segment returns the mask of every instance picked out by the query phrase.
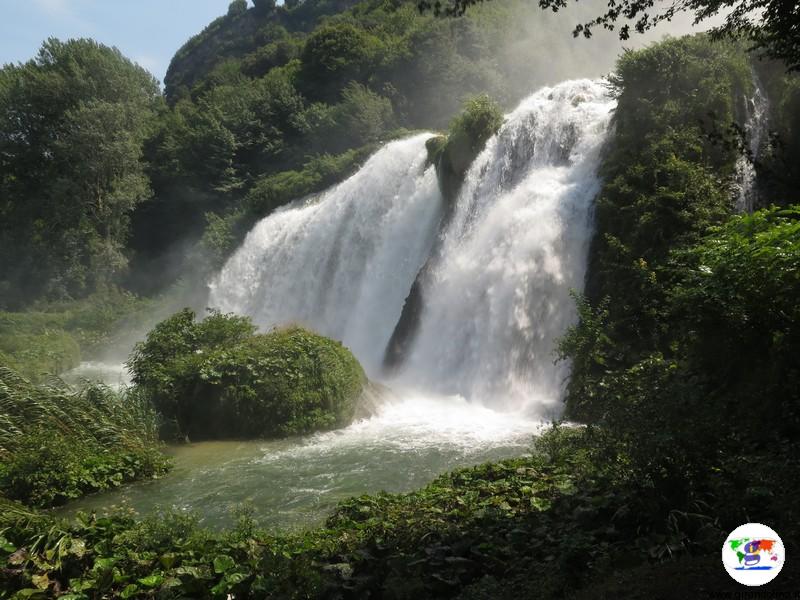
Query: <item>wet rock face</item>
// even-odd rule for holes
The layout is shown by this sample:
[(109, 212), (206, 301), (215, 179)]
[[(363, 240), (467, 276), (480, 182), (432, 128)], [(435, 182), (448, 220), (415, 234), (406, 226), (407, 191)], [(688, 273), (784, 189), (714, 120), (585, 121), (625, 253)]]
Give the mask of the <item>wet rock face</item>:
[(424, 280), (431, 267), (431, 260), (429, 259), (419, 272), (404, 303), (401, 314), (386, 348), (383, 361), (383, 368), (390, 372), (400, 367), (407, 352), (412, 345), (417, 333), (424, 302), (423, 292), (424, 288)]

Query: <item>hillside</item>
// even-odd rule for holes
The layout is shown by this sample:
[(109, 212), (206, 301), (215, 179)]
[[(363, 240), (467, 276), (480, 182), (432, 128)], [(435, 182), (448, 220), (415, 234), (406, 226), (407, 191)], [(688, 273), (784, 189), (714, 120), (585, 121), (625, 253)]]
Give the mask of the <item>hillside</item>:
[[(446, 0), (467, 12), (440, 16), (400, 0), (232, 1), (229, 10), (177, 51), (162, 91), (153, 77), (117, 50), (90, 40), (46, 41), (36, 58), (0, 70), (0, 600), (156, 598), (319, 600), (648, 599), (739, 597), (739, 578), (777, 577), (755, 595), (787, 598), (797, 591), (800, 520), (800, 74), (751, 37), (697, 33), (618, 52), (616, 40), (594, 54), (568, 36), (573, 23), (522, 0)], [(107, 385), (79, 377), (99, 367), (118, 376)]]

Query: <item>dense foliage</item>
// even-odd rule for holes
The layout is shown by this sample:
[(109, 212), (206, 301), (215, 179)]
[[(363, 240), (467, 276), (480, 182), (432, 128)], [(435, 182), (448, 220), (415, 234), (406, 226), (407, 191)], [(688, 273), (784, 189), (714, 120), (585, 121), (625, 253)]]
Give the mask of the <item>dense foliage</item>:
[(748, 452), (769, 454), (787, 446), (799, 431), (796, 357), (800, 342), (795, 300), (800, 282), (800, 237), (797, 208), (763, 210), (733, 218), (730, 186), (737, 146), (719, 128), (735, 116), (735, 101), (747, 71), (735, 49), (697, 39), (672, 41), (622, 57), (617, 81), (619, 100), (615, 143), (602, 168), (607, 179), (597, 203), (597, 226), (587, 298), (578, 298), (581, 320), (561, 342), (561, 356), (573, 361), (567, 399), (567, 416), (600, 424), (610, 436), (609, 452), (623, 458), (642, 483), (682, 504), (710, 485), (722, 460), (747, 461)]
[[(606, 11), (583, 23), (576, 24), (573, 36), (591, 37), (595, 28), (610, 30), (619, 29), (619, 39), (629, 40), (632, 26), (636, 33), (643, 33), (663, 22), (669, 22), (681, 11), (692, 11), (696, 23), (724, 16), (724, 23), (713, 28), (715, 38), (740, 37), (750, 41), (754, 49), (763, 50), (767, 55), (784, 63), (789, 70), (800, 71), (800, 12), (795, 2), (782, 0), (693, 0), (666, 4), (663, 9), (654, 9), (654, 0), (608, 0)], [(484, 0), (417, 0), (421, 10), (433, 8), (436, 14), (458, 15), (464, 13), (467, 8)], [(568, 0), (538, 0), (539, 7), (557, 12), (567, 7)]]
[[(638, 52), (623, 54), (612, 82), (619, 100), (615, 118), (615, 136), (600, 170), (605, 182), (595, 204), (596, 234), (591, 248), (586, 293), (591, 302), (608, 313), (606, 334), (614, 341), (614, 350), (603, 363), (575, 356), (570, 397), (581, 403), (593, 402), (581, 389), (583, 378), (616, 366), (630, 366), (641, 354), (664, 349), (658, 344), (660, 307), (654, 297), (653, 269), (664, 264), (670, 250), (695, 243), (710, 225), (719, 224), (732, 213), (733, 175), (739, 153), (736, 132), (730, 125), (738, 122), (737, 105), (751, 84), (749, 66), (743, 51), (737, 46), (710, 42), (706, 37), (698, 36), (667, 41)], [(573, 416), (588, 416), (576, 411)]]
[(265, 437), (284, 436), (340, 427), (351, 422), (366, 379), (363, 370), (350, 352), (339, 343), (298, 327), (276, 330), (266, 334), (255, 334), (255, 328), (247, 318), (213, 312), (199, 323), (191, 310), (185, 309), (155, 326), (144, 342), (137, 344), (128, 362), (133, 382), (165, 418), (174, 421), (180, 434), (195, 439), (234, 437)]
[[(279, 535), (264, 532), (243, 512), (235, 529), (219, 534), (202, 529), (192, 517), (182, 513), (157, 514), (139, 521), (123, 513), (65, 523), (8, 503), (0, 504), (0, 590), (0, 596), (39, 597), (60, 593), (75, 600), (94, 597), (132, 598), (163, 597), (222, 598), (365, 598), (536, 598), (663, 597), (663, 577), (673, 569), (660, 561), (681, 558), (679, 575), (672, 580), (679, 597), (695, 594), (700, 587), (722, 592), (740, 589), (719, 566), (719, 548), (728, 530), (754, 514), (766, 519), (782, 517), (784, 540), (796, 535), (797, 523), (785, 498), (797, 489), (800, 464), (787, 447), (769, 456), (754, 451), (745, 475), (760, 474), (752, 483), (775, 491), (773, 495), (740, 492), (738, 482), (744, 474), (741, 463), (720, 461), (712, 488), (701, 489), (689, 503), (677, 503), (653, 489), (643, 489), (619, 462), (610, 461), (597, 449), (604, 447), (602, 431), (557, 428), (538, 439), (531, 456), (460, 470), (443, 476), (417, 492), (356, 497), (341, 504), (321, 529)], [(770, 591), (795, 590), (798, 574), (785, 569)], [(610, 593), (624, 576), (630, 583), (617, 595)], [(713, 553), (713, 564), (701, 557)], [(610, 595), (598, 596), (600, 589), (607, 589)]]
[(141, 159), (144, 140), (149, 136), (153, 120), (161, 100), (156, 79), (114, 50), (89, 40), (74, 40), (64, 43), (53, 39), (44, 43), (36, 59), (23, 64), (0, 68), (0, 257), (0, 308), (16, 308), (41, 295), (56, 299), (81, 297), (118, 277), (127, 265), (126, 247), (130, 214), (135, 206), (150, 196), (150, 186)]
[(167, 469), (168, 463), (159, 450), (157, 419), (154, 411), (136, 394), (128, 392), (117, 393), (103, 386), (89, 385), (76, 392), (57, 380), (41, 385), (32, 384), (0, 362), (0, 494), (37, 506), (52, 506), (90, 492), (116, 487), (127, 481), (159, 475)]

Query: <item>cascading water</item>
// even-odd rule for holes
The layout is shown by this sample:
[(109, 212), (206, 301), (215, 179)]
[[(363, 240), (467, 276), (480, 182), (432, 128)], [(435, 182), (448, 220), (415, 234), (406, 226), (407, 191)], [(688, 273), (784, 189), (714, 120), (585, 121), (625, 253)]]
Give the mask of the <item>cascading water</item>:
[(426, 167), (425, 143), (430, 133), (386, 144), (353, 177), (317, 197), (275, 213), (257, 224), (211, 285), (210, 305), (224, 311), (249, 315), (263, 330), (295, 321), (341, 341), (353, 351), (371, 375), (375, 374), (385, 346), (402, 309), (403, 300), (434, 241), (442, 210), (442, 202), (433, 167)]
[(599, 187), (595, 171), (614, 104), (597, 81), (572, 81), (537, 92), (519, 106), (473, 164), (446, 220), (434, 168), (426, 165), (425, 134), (386, 144), (351, 178), (320, 195), (274, 213), (258, 223), (212, 283), (210, 306), (251, 316), (262, 329), (297, 321), (348, 344), (374, 379), (384, 378), (383, 355), (403, 312), (404, 301), (426, 262), (423, 300), (416, 329), (388, 383), (396, 393), (377, 407), (375, 414), (344, 429), (290, 440), (203, 443), (176, 447), (176, 470), (163, 480), (127, 486), (112, 493), (86, 498), (66, 509), (94, 510), (126, 503), (145, 513), (160, 505), (198, 511), (209, 524), (224, 523), (231, 507), (249, 501), (262, 524), (282, 527), (322, 520), (326, 510), (345, 497), (378, 490), (405, 491), (420, 486), (444, 470), (523, 453), (557, 399), (565, 371), (553, 365), (553, 340), (575, 319), (569, 288), (581, 289), (591, 228), (591, 202)]
[(591, 203), (600, 188), (596, 174), (599, 155), (614, 104), (601, 84), (583, 79), (544, 89), (525, 100), (513, 113), (470, 168), (444, 236), (439, 259), (426, 280), (425, 303), (417, 335), (400, 377), (429, 389), (461, 394), (490, 406), (502, 408), (534, 407), (541, 414), (559, 398), (565, 368), (553, 366), (554, 341), (576, 317), (569, 290), (582, 288), (591, 229)]
[(735, 201), (735, 211), (741, 213), (754, 211), (758, 198), (758, 192), (756, 184), (757, 173), (755, 164), (761, 152), (762, 147), (768, 133), (768, 123), (769, 103), (765, 92), (757, 76), (753, 72), (753, 96), (744, 98), (745, 117), (744, 134), (746, 146), (745, 150), (739, 158), (735, 166), (737, 193)]
[[(429, 391), (460, 395), (496, 408), (544, 407), (557, 400), (564, 370), (553, 366), (553, 342), (575, 318), (569, 289), (581, 289), (591, 228), (590, 206), (598, 190), (597, 163), (614, 104), (600, 83), (581, 79), (538, 91), (518, 107), (470, 168), (443, 236), (425, 296), (421, 325), (398, 380)], [(401, 312), (403, 301), (433, 244), (443, 204), (432, 167), (425, 168), (425, 134), (386, 145), (356, 175), (317, 198), (261, 220), (212, 284), (211, 305), (223, 310), (250, 315), (261, 328), (298, 321), (348, 344), (373, 376)]]

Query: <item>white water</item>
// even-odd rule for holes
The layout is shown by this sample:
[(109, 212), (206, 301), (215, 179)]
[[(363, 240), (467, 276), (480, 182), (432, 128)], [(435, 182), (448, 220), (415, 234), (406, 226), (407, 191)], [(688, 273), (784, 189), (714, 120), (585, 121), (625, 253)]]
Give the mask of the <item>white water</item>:
[(505, 124), (470, 168), (453, 217), (444, 235), (443, 251), (423, 296), (429, 301), (424, 310), (419, 331), (401, 378), (427, 389), (460, 394), (496, 408), (531, 409), (543, 417), (556, 410), (566, 365), (554, 366), (554, 341), (575, 319), (574, 303), (569, 296), (569, 289), (582, 289), (591, 230), (591, 204), (600, 187), (595, 170), (614, 104), (597, 81), (581, 80), (539, 90), (508, 116)]
[(746, 146), (746, 150), (738, 159), (735, 167), (736, 171), (736, 178), (737, 196), (735, 202), (735, 210), (740, 213), (752, 212), (755, 208), (758, 198), (756, 183), (757, 174), (755, 165), (768, 132), (768, 123), (769, 103), (765, 92), (757, 76), (753, 72), (753, 95), (745, 100), (745, 122), (744, 131)]
[(295, 321), (341, 341), (356, 354), (371, 376), (377, 374), (383, 352), (402, 309), (403, 301), (433, 243), (442, 211), (442, 202), (433, 167), (424, 170), (426, 158), (425, 143), (430, 133), (386, 144), (355, 175), (316, 198), (273, 214), (257, 224), (211, 285), (210, 305), (225, 311), (249, 315), (263, 330)]
[[(554, 341), (576, 317), (569, 290), (582, 288), (591, 229), (591, 203), (599, 188), (596, 171), (613, 104), (600, 82), (578, 80), (539, 90), (514, 110), (471, 167), (443, 237), (438, 259), (424, 294), (426, 301), (418, 333), (399, 375), (399, 382), (425, 393), (455, 394), (492, 408), (520, 410), (551, 417), (566, 373), (564, 365), (554, 366)], [(424, 171), (426, 134), (391, 143), (373, 156), (356, 175), (313, 200), (268, 216), (257, 225), (211, 285), (210, 304), (223, 310), (250, 315), (262, 329), (297, 321), (346, 343), (374, 377), (380, 377), (380, 360), (417, 273), (432, 248), (442, 213), (442, 203), (433, 167)]]
[(546, 417), (556, 415), (565, 366), (553, 366), (553, 341), (576, 318), (569, 288), (581, 289), (591, 228), (591, 203), (598, 190), (596, 170), (613, 103), (598, 82), (570, 81), (535, 93), (514, 111), (471, 168), (444, 231), (438, 232), (444, 209), (433, 168), (425, 169), (427, 134), (390, 143), (372, 157), (355, 176), (320, 195), (270, 215), (258, 223), (212, 283), (210, 307), (250, 315), (262, 329), (297, 321), (342, 341), (352, 349), (373, 379), (380, 379), (383, 355), (415, 277), (435, 245), (438, 249), (426, 285), (419, 330), (400, 369), (388, 384), (394, 390), (376, 408), (373, 416), (336, 431), (286, 440), (204, 443), (175, 447), (176, 470), (164, 479), (127, 486), (115, 492), (87, 498), (66, 509), (97, 509), (122, 502), (146, 513), (161, 505), (197, 511), (209, 524), (225, 523), (230, 507), (249, 501), (262, 524), (280, 527), (318, 522), (337, 501), (355, 494), (416, 489), (447, 469), (523, 454)]

